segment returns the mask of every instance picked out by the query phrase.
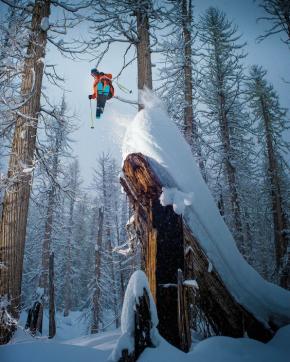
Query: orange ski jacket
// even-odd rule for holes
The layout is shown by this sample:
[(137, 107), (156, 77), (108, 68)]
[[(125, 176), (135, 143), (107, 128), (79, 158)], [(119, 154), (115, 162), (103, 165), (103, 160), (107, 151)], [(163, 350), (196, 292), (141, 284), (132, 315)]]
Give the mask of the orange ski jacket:
[(104, 83), (103, 84), (103, 86), (109, 85), (110, 87), (110, 98), (114, 96), (114, 88), (112, 85), (112, 74), (107, 74), (103, 73), (105, 74), (99, 74), (94, 76), (93, 90), (92, 99), (96, 99), (97, 95), (97, 84), (100, 82)]

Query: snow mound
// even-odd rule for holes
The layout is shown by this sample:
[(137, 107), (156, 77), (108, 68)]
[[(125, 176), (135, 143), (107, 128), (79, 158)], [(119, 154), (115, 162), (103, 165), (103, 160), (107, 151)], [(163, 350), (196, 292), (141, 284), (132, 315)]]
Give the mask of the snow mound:
[(149, 287), (147, 278), (144, 272), (140, 270), (136, 270), (132, 275), (129, 281), (125, 294), (122, 311), (121, 318), (121, 336), (118, 341), (116, 346), (112, 353), (111, 357), (110, 357), (112, 361), (117, 361), (120, 359), (123, 349), (128, 349), (129, 355), (134, 349), (134, 343), (135, 321), (135, 310), (136, 302), (138, 305), (139, 298), (143, 296), (144, 292), (144, 288), (147, 292), (149, 297), (150, 303), (150, 307), (152, 326), (150, 334), (151, 334), (151, 339), (154, 345), (159, 345), (159, 335), (157, 330), (158, 320), (156, 307), (152, 296)]
[(128, 127), (123, 144), (123, 161), (130, 153), (141, 153), (148, 158), (152, 168), (156, 172), (162, 183), (167, 189), (174, 188), (187, 195), (194, 195), (194, 203), (190, 203), (184, 210), (184, 219), (210, 260), (209, 267), (209, 273), (214, 268), (220, 276), (228, 289), (235, 299), (266, 326), (272, 321), (278, 326), (285, 325), (285, 319), (290, 321), (290, 292), (266, 281), (246, 262), (237, 249), (235, 242), (228, 228), (221, 217), (214, 200), (200, 173), (190, 149), (177, 127), (169, 117), (162, 102), (152, 93), (148, 90), (143, 93), (142, 103), (145, 108), (139, 112)]

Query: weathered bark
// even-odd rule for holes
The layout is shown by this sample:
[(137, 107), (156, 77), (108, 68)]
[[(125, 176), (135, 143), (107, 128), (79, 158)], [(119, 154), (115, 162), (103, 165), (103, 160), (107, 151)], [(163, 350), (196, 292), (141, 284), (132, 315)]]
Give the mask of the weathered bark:
[[(197, 280), (199, 287), (199, 293), (200, 307), (216, 334), (221, 334), (234, 337), (243, 337), (245, 332), (252, 338), (267, 342), (279, 327), (270, 320), (268, 328), (258, 321), (255, 316), (250, 313), (236, 301), (219, 276), (216, 270), (208, 271), (209, 261), (198, 241), (191, 232), (180, 216), (175, 215), (171, 206), (164, 207), (160, 205), (159, 198), (162, 191), (162, 185), (152, 168), (152, 161), (147, 159), (141, 154), (131, 154), (125, 160), (123, 170), (124, 176), (121, 180), (124, 189), (128, 195), (135, 212), (135, 227), (141, 241), (143, 249), (144, 267), (149, 280), (150, 289), (157, 303), (157, 309), (160, 322), (158, 327), (161, 334), (173, 344), (180, 347), (180, 340), (177, 316), (176, 274), (178, 268), (183, 269), (183, 242), (187, 247), (186, 278)], [(167, 291), (166, 297), (162, 298), (164, 291)], [(289, 322), (285, 316), (285, 325)], [(173, 333), (176, 338), (171, 338)], [(163, 229), (166, 224), (166, 231)]]
[(280, 285), (285, 288), (290, 288), (290, 276), (287, 264), (285, 267), (283, 260), (286, 256), (288, 244), (290, 247), (290, 241), (287, 235), (287, 219), (283, 209), (281, 187), (281, 182), (279, 176), (278, 164), (274, 148), (271, 129), (271, 120), (264, 100), (262, 94), (260, 99), (263, 116), (264, 125), (266, 141), (268, 172), (270, 182), (273, 220), (274, 230), (275, 249), (276, 261), (276, 269), (280, 278)]
[[(150, 45), (149, 24), (149, 20), (147, 12), (148, 8), (150, 5), (143, 2), (142, 6), (138, 9), (135, 10), (134, 15), (136, 16), (137, 24), (137, 30), (138, 38), (136, 46), (137, 50), (137, 63), (138, 85), (138, 89), (141, 90), (145, 87), (152, 89), (152, 75), (151, 52)], [(139, 98), (139, 111), (142, 107), (141, 102)]]
[(102, 244), (103, 226), (104, 214), (102, 208), (99, 208), (98, 223), (98, 230), (96, 243), (95, 254), (95, 276), (96, 280), (94, 293), (93, 298), (93, 312), (91, 330), (91, 334), (97, 333), (99, 332), (100, 312), (100, 297), (101, 293), (99, 283), (100, 283), (101, 269), (101, 252)]
[[(27, 218), (31, 184), (31, 172), (24, 172), (25, 168), (33, 167), (33, 162), (36, 138), (38, 118), (40, 110), (40, 102), (43, 72), (43, 61), (40, 60), (45, 57), (45, 50), (47, 38), (47, 32), (42, 30), (40, 26), (43, 18), (49, 16), (50, 10), (50, 0), (40, 0), (35, 3), (32, 17), (31, 28), (31, 34), (28, 46), (26, 60), (25, 58), (21, 90), (21, 94), (26, 101), (19, 111), (16, 122), (9, 164), (8, 176), (12, 183), (11, 187), (5, 193), (3, 203), (2, 218), (0, 228), (0, 258), (5, 267), (0, 269), (0, 296), (8, 298), (10, 304), (7, 310), (17, 320), (19, 316), (24, 247)], [(1, 323), (0, 328), (0, 342), (7, 339), (7, 331), (5, 326)]]
[(54, 281), (54, 253), (51, 253), (49, 259), (49, 338), (53, 338), (55, 336), (56, 332), (55, 311), (55, 302)]
[(183, 236), (182, 217), (175, 214), (171, 206), (164, 207), (160, 204), (159, 197), (162, 191), (161, 185), (156, 176), (151, 169), (147, 160), (140, 154), (133, 154), (128, 157), (124, 164), (124, 178), (121, 179), (121, 183), (128, 195), (134, 210), (136, 231), (140, 238), (142, 245), (142, 252), (143, 256), (142, 265), (147, 275), (152, 295), (156, 303), (157, 307), (159, 322), (158, 328), (161, 335), (174, 345), (180, 348), (181, 342), (179, 331), (177, 310), (178, 306), (178, 300), (176, 282), (177, 284), (177, 273), (178, 269), (184, 269), (184, 255)]

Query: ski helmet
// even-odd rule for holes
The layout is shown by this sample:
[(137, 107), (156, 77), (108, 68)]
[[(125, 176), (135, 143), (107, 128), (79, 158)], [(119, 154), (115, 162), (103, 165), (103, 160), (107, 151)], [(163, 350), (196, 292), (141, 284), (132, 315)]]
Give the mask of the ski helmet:
[(92, 68), (94, 69), (91, 69), (91, 75), (98, 75), (99, 73), (99, 72), (96, 68)]

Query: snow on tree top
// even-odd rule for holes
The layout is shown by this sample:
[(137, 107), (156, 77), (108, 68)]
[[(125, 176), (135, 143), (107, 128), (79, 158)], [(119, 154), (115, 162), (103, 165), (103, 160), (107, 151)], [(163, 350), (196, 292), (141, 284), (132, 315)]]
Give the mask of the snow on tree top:
[(197, 166), (189, 146), (175, 124), (169, 117), (163, 104), (154, 94), (147, 90), (143, 92), (141, 102), (145, 108), (138, 113), (128, 127), (123, 144), (123, 161), (130, 153), (141, 153), (148, 158), (151, 166), (158, 176), (164, 187), (169, 188), (175, 188), (185, 194), (194, 195), (194, 202), (187, 206), (184, 211), (184, 219), (210, 260), (213, 266), (235, 299), (266, 326), (272, 321), (279, 326), (285, 324), (285, 317), (290, 319), (290, 292), (266, 281), (249, 265), (241, 255), (229, 230), (221, 216), (213, 198)]

